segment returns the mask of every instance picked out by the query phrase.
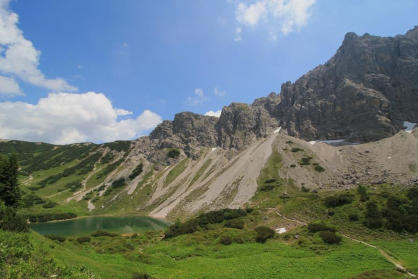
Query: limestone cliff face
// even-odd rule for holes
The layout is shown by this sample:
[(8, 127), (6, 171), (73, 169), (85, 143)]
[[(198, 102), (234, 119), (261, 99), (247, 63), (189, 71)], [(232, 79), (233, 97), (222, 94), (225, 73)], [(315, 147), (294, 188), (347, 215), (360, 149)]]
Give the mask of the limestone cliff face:
[(404, 35), (393, 37), (380, 37), (368, 35), (358, 36), (353, 33), (346, 34), (343, 44), (334, 56), (325, 64), (317, 67), (293, 83), (288, 82), (282, 85), (281, 94), (281, 103), (273, 111), (289, 134), (306, 139), (321, 139), (344, 138), (354, 141), (366, 142), (390, 136), (402, 129), (402, 121), (418, 122), (418, 26)]
[(200, 152), (198, 147), (213, 147), (217, 146), (217, 138), (215, 129), (215, 125), (218, 120), (216, 117), (206, 116), (188, 112), (183, 112), (175, 115), (174, 120), (172, 121), (164, 121), (154, 129), (154, 131), (149, 136), (154, 147), (158, 149), (165, 148), (181, 148), (188, 156), (193, 157), (197, 156)]
[(402, 129), (403, 121), (418, 122), (418, 26), (403, 35), (392, 37), (378, 37), (367, 34), (360, 36), (353, 33), (347, 33), (341, 46), (333, 57), (326, 63), (317, 67), (300, 78), (295, 83), (287, 82), (282, 85), (280, 94), (272, 93), (266, 97), (257, 99), (251, 104), (234, 103), (223, 108), (220, 118), (205, 116), (187, 112), (177, 114), (173, 121), (164, 121), (150, 135), (151, 145), (158, 148), (175, 147), (183, 149), (187, 155), (194, 157), (198, 155), (198, 146), (211, 147), (219, 146), (228, 149), (241, 150), (256, 140), (267, 136), (280, 126), (290, 135), (308, 140), (325, 139), (344, 139), (357, 142), (368, 142), (391, 136)]

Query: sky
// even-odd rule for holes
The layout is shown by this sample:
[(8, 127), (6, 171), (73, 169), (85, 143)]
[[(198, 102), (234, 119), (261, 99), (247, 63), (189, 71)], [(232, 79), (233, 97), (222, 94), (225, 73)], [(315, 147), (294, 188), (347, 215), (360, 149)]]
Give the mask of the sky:
[(279, 91), (282, 83), (295, 80), (314, 67), (327, 61), (337, 50), (347, 32), (366, 33), (382, 36), (392, 36), (404, 33), (418, 24), (416, 16), (418, 0), (182, 0), (149, 1), (125, 0), (74, 0), (68, 1), (46, 0), (0, 0), (0, 138), (47, 142), (61, 144), (87, 141), (96, 143), (133, 139), (147, 134), (164, 119), (172, 120), (177, 112), (187, 111), (219, 117), (221, 109), (233, 102), (251, 103), (254, 99)]

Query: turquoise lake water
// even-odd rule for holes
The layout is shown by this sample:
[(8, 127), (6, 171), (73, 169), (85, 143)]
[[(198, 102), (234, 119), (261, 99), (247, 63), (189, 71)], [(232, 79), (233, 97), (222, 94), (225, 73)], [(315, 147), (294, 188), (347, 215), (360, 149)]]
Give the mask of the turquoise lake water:
[(31, 224), (31, 228), (38, 233), (45, 235), (58, 235), (62, 236), (81, 235), (87, 235), (100, 230), (117, 233), (136, 233), (140, 232), (165, 229), (170, 224), (162, 220), (149, 217), (127, 216), (119, 216), (117, 217), (88, 217), (71, 220), (43, 223)]

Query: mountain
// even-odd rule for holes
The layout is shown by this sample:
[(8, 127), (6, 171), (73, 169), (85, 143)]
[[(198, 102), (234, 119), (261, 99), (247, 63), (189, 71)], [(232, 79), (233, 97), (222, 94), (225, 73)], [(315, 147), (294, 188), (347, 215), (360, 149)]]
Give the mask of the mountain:
[[(349, 188), (361, 184), (374, 184), (391, 183), (412, 184), (418, 181), (418, 130), (403, 131), (404, 122), (418, 123), (418, 26), (404, 35), (384, 38), (367, 34), (360, 36), (350, 32), (346, 35), (342, 45), (328, 62), (315, 68), (296, 81), (283, 84), (280, 94), (272, 93), (249, 104), (235, 103), (224, 107), (219, 118), (184, 112), (176, 114), (173, 121), (164, 121), (148, 136), (132, 141), (122, 141), (104, 144), (82, 143), (62, 146), (14, 141), (0, 141), (0, 153), (19, 153), (21, 169), (21, 181), (25, 195), (25, 213), (71, 211), (81, 215), (90, 214), (139, 213), (172, 219), (192, 215), (198, 212), (228, 207), (237, 208), (249, 202), (263, 184), (260, 174), (274, 165), (274, 175), (296, 187), (316, 190)], [(335, 140), (362, 144), (334, 146), (319, 140)]]

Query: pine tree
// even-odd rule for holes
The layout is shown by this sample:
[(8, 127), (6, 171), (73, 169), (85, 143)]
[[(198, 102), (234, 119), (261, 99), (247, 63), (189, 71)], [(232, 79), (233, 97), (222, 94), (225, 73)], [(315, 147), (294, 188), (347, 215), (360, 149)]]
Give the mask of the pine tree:
[(6, 206), (13, 207), (17, 207), (19, 203), (21, 196), (20, 190), (17, 183), (18, 165), (16, 156), (12, 155), (10, 158), (4, 157), (5, 156), (0, 157), (0, 199), (4, 202)]

